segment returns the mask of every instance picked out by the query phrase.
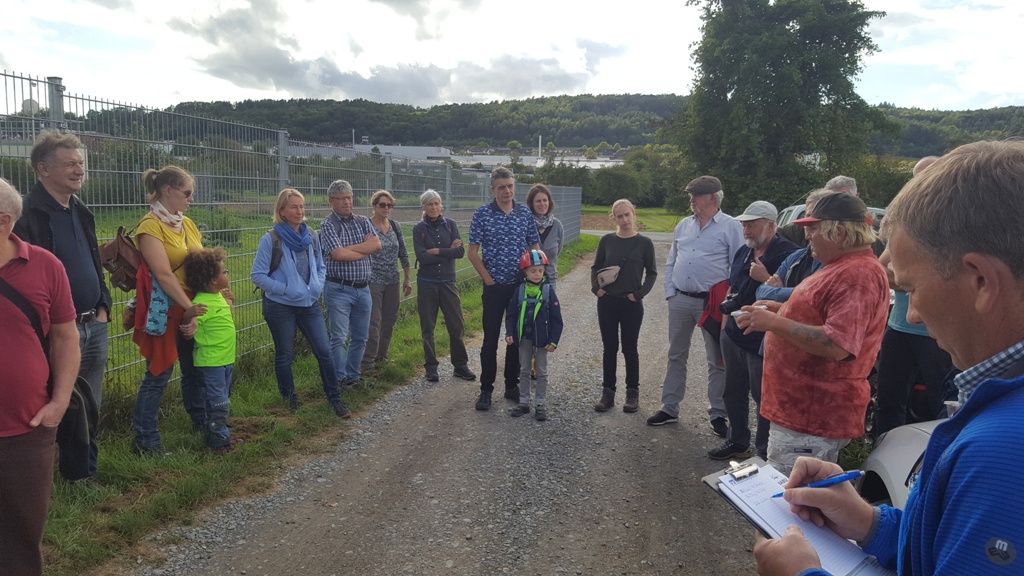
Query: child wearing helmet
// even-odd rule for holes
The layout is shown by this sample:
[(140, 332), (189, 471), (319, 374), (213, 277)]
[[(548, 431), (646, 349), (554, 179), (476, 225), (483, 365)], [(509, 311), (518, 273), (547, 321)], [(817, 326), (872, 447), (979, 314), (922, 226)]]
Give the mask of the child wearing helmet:
[(554, 351), (561, 336), (563, 325), (559, 302), (553, 288), (547, 281), (544, 270), (549, 261), (543, 251), (534, 249), (524, 252), (519, 261), (523, 279), (517, 286), (506, 312), (506, 343), (511, 346), (518, 346), (521, 371), (519, 404), (510, 411), (513, 417), (523, 416), (531, 411), (531, 363), (535, 362), (536, 372), (534, 406), (535, 420), (542, 421), (547, 419), (545, 400), (547, 384), (547, 354)]

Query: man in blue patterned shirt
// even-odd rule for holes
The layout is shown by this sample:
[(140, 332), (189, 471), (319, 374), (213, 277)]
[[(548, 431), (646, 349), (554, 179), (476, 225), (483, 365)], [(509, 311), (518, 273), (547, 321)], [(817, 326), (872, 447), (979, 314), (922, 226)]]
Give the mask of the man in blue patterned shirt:
[(353, 189), (346, 180), (337, 180), (327, 189), (332, 212), (323, 222), (320, 229), (320, 243), (327, 271), (324, 298), (331, 335), (331, 349), (340, 386), (352, 386), (360, 382), (360, 365), (368, 336), (372, 302), (369, 284), (371, 269), (370, 255), (381, 250), (381, 244), (368, 217), (353, 214)]
[[(498, 341), (502, 333), (504, 313), (515, 290), (521, 255), (529, 248), (539, 249), (540, 238), (530, 208), (515, 202), (515, 183), (513, 173), (508, 169), (500, 166), (491, 171), (490, 188), (495, 200), (477, 209), (471, 221), (468, 258), (484, 283), (482, 299), (484, 340), (481, 349), (481, 393), (476, 404), (476, 410), (486, 410), (490, 408), (494, 382), (496, 378)], [(504, 369), (505, 387), (504, 398), (519, 402), (518, 376), (519, 369), (518, 347), (506, 346)]]

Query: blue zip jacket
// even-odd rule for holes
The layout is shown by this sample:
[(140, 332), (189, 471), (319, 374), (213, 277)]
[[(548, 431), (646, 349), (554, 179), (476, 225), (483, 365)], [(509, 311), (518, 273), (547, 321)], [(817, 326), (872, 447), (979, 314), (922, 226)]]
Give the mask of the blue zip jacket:
[(525, 294), (525, 282), (519, 283), (506, 311), (506, 336), (514, 337), (514, 344), (518, 347), (521, 337), (522, 329), (520, 318), (532, 317), (534, 321), (534, 338), (533, 343), (536, 348), (545, 348), (549, 343), (557, 347), (563, 328), (563, 321), (557, 296), (545, 277), (541, 285), (542, 293), (541, 300), (528, 299)]
[(311, 271), (309, 284), (301, 279), (298, 273), (293, 252), (281, 243), (282, 256), (279, 265), (273, 273), (268, 275), (272, 254), (272, 240), (268, 231), (260, 240), (250, 274), (251, 281), (263, 291), (265, 297), (277, 303), (299, 307), (308, 307), (318, 302), (324, 286), (326, 269), (316, 233), (310, 228), (314, 241), (307, 249)]

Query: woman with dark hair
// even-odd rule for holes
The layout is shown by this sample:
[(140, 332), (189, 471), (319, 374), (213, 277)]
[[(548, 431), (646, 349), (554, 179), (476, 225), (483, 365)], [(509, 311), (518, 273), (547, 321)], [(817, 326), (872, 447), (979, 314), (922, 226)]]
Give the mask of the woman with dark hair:
[(318, 363), (322, 387), (336, 415), (341, 418), (351, 418), (351, 413), (341, 400), (327, 329), (319, 301), (325, 283), (326, 269), (316, 233), (305, 224), (304, 197), (298, 190), (287, 188), (279, 193), (274, 212), (274, 228), (260, 239), (249, 278), (263, 292), (262, 311), (271, 333), (275, 348), (274, 367), (280, 393), (292, 412), (298, 411), (298, 402), (292, 369), (296, 328), (304, 335)]
[(545, 272), (549, 284), (554, 287), (558, 277), (557, 264), (558, 256), (564, 246), (564, 235), (562, 223), (554, 215), (555, 203), (549, 189), (546, 185), (538, 183), (531, 188), (527, 196), (526, 203), (533, 213), (540, 237), (540, 247), (547, 257), (548, 263)]
[[(638, 232), (635, 227), (636, 210), (629, 200), (619, 199), (612, 206), (611, 215), (616, 225), (616, 232), (605, 235), (599, 243), (591, 273), (592, 291), (597, 297), (598, 318), (603, 346), (603, 368), (602, 397), (594, 407), (597, 412), (607, 411), (613, 406), (616, 389), (616, 369), (621, 329), (621, 343), (625, 364), (626, 399), (622, 411), (629, 413), (637, 412), (639, 395), (639, 363), (638, 342), (644, 311), (642, 300), (653, 289), (657, 274), (653, 241)], [(613, 266), (619, 267), (616, 278), (609, 283), (601, 270)]]
[(193, 363), (194, 343), (192, 339), (197, 326), (196, 317), (206, 312), (205, 306), (192, 304), (193, 295), (185, 286), (182, 264), (189, 251), (202, 249), (200, 233), (193, 221), (184, 215), (194, 197), (194, 179), (186, 170), (172, 165), (159, 170), (149, 169), (143, 174), (142, 181), (151, 209), (137, 225), (135, 240), (142, 258), (137, 278), (136, 301), (136, 315), (133, 338), (146, 362), (146, 370), (138, 391), (133, 412), (133, 427), (136, 434), (133, 451), (141, 455), (163, 455), (163, 450), (157, 425), (160, 402), (177, 360), (180, 366), (182, 400), (196, 431), (205, 430), (205, 395)]
[[(370, 198), (374, 213), (370, 219), (381, 242), (381, 250), (371, 255), (371, 275), (369, 283), (372, 301), (368, 338), (362, 360), (361, 371), (365, 373), (374, 368), (376, 364), (387, 360), (394, 327), (397, 320), (401, 296), (408, 297), (412, 291), (410, 275), (410, 263), (401, 227), (389, 217), (396, 200), (387, 190), (379, 190)], [(404, 280), (399, 291), (399, 275), (397, 266), (400, 261)]]

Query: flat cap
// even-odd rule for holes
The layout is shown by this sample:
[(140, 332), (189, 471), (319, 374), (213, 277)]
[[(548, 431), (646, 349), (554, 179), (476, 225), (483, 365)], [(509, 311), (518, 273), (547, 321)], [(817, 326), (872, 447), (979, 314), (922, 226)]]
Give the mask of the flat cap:
[(722, 186), (720, 180), (714, 176), (704, 175), (690, 181), (685, 188), (685, 192), (697, 196), (714, 194), (722, 190)]

